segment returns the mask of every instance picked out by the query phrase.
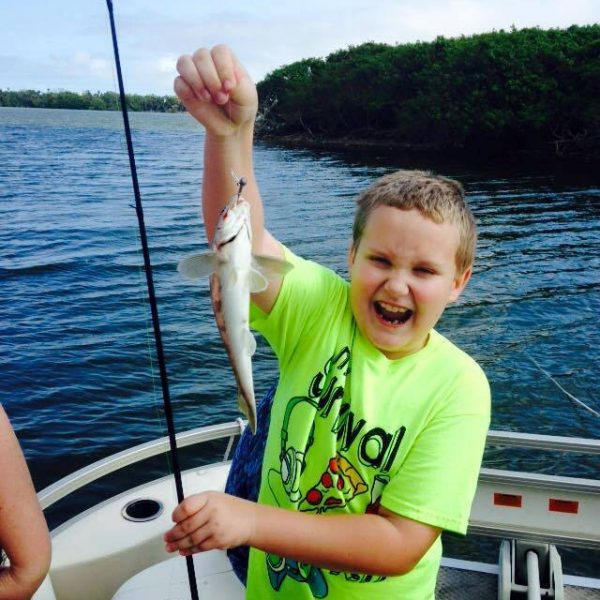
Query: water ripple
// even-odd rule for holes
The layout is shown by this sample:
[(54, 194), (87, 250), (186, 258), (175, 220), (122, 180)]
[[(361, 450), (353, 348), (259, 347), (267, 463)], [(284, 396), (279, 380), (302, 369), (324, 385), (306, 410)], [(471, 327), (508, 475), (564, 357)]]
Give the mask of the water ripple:
[[(137, 226), (120, 119), (116, 113), (0, 109), (0, 256), (1, 398), (15, 425), (37, 481), (52, 479), (93, 458), (165, 433)], [(544, 433), (599, 437), (599, 421), (577, 408), (529, 359), (533, 357), (574, 395), (599, 408), (596, 386), (600, 361), (600, 333), (596, 323), (600, 308), (600, 189), (589, 177), (565, 179), (551, 172), (521, 173), (494, 165), (494, 172), (450, 162), (436, 166), (440, 172), (461, 178), (479, 224), (480, 240), (475, 274), (462, 299), (445, 313), (438, 328), (476, 357), (489, 375), (494, 395), (493, 427)], [(175, 269), (180, 257), (207, 249), (199, 208), (201, 132), (187, 115), (132, 115), (137, 160), (173, 400), (180, 429), (236, 417), (235, 387), (212, 316), (206, 282), (191, 283), (181, 280)], [(256, 168), (270, 229), (298, 253), (314, 258), (345, 276), (347, 246), (356, 194), (375, 178), (398, 167), (430, 168), (419, 159), (327, 153), (273, 147), (260, 143), (256, 153)], [(276, 361), (261, 339), (255, 359), (256, 389), (263, 393), (276, 377)], [(554, 469), (560, 459), (518, 458), (527, 468)], [(565, 461), (573, 471), (589, 477), (589, 463)], [(492, 465), (508, 460), (505, 454), (492, 453), (485, 459)]]

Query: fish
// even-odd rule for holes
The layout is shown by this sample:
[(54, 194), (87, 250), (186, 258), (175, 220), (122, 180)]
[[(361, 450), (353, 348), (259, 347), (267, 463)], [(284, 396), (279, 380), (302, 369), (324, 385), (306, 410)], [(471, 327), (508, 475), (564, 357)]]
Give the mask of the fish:
[(252, 358), (256, 349), (256, 341), (249, 327), (250, 294), (262, 292), (267, 288), (269, 279), (285, 275), (292, 267), (290, 263), (273, 257), (252, 255), (251, 211), (250, 204), (240, 195), (246, 181), (241, 177), (238, 181), (238, 193), (229, 200), (221, 212), (217, 223), (211, 252), (189, 256), (178, 262), (178, 272), (188, 279), (210, 278), (211, 301), (216, 323), (225, 347), (237, 385), (237, 399), (240, 410), (247, 418), (252, 432), (256, 434), (256, 410), (252, 366)]

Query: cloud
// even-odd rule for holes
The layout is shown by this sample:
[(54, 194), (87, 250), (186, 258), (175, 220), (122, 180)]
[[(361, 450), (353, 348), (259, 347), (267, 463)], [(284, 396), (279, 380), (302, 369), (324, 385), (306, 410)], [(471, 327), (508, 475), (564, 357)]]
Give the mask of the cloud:
[[(323, 57), (336, 50), (369, 41), (395, 43), (432, 40), (439, 35), (452, 37), (515, 27), (567, 27), (572, 24), (588, 24), (600, 21), (600, 3), (596, 0), (404, 0), (273, 0), (255, 0), (252, 4), (238, 0), (220, 0), (214, 3), (180, 0), (167, 3), (154, 0), (122, 0), (114, 4), (126, 88), (128, 92), (170, 94), (175, 73), (174, 63), (180, 54), (193, 52), (198, 47), (226, 43), (234, 49), (254, 79), (258, 81), (275, 68), (307, 57)], [(11, 3), (0, 3), (0, 21), (5, 25), (6, 33), (0, 37), (0, 59), (5, 87), (67, 88), (75, 90), (116, 89), (110, 37), (103, 3), (84, 3), (74, 0), (30, 0), (21, 7)]]
[(174, 79), (176, 75), (176, 62), (178, 57), (174, 54), (166, 54), (157, 57), (153, 56), (138, 62), (131, 63), (131, 75), (125, 83), (127, 89), (135, 93), (140, 93), (173, 94), (172, 88)]
[(175, 71), (175, 67), (177, 59), (177, 56), (173, 55), (159, 57), (155, 62), (155, 67), (157, 72), (162, 73), (168, 73), (172, 75)]
[(199, 47), (210, 47), (218, 43), (226, 43), (234, 49), (254, 79), (259, 80), (275, 68), (303, 58), (325, 56), (338, 49), (370, 41), (389, 43), (401, 43), (432, 40), (439, 35), (452, 37), (509, 28), (514, 25), (519, 28), (532, 26), (551, 27), (590, 23), (600, 18), (600, 12), (593, 0), (506, 0), (499, 2), (488, 0), (423, 0), (412, 2), (393, 0), (347, 0), (343, 3), (318, 0), (281, 0), (277, 3), (260, 2), (250, 10), (247, 5), (233, 0), (223, 0), (216, 5), (184, 4), (187, 9), (176, 13), (169, 11), (160, 12), (156, 5), (152, 11), (146, 7), (123, 15), (123, 40), (130, 39), (131, 51), (156, 55), (175, 56), (192, 52)]
[(112, 74), (112, 65), (107, 59), (99, 57), (94, 57), (86, 52), (78, 52), (65, 58), (57, 58), (56, 63), (57, 69), (74, 76), (90, 76), (102, 78), (109, 78)]

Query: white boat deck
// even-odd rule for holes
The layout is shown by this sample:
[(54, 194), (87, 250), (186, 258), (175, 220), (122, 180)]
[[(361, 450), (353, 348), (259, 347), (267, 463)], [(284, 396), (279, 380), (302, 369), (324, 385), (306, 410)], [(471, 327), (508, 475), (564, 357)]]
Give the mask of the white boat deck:
[[(436, 590), (436, 600), (496, 600), (498, 592), (498, 565), (493, 565), (468, 561), (448, 559), (443, 559)], [(564, 590), (566, 600), (600, 600), (600, 580), (566, 576)]]
[[(161, 563), (141, 572), (128, 581), (117, 591), (112, 600), (164, 600), (172, 598), (185, 598), (190, 594), (185, 560), (175, 558)], [(221, 598), (231, 600), (244, 600), (244, 588), (231, 570), (229, 563), (224, 553), (214, 551), (201, 555), (195, 555), (194, 561), (200, 598)], [(440, 575), (436, 596), (438, 600), (482, 600), (495, 598), (497, 593), (497, 581), (494, 574), (468, 571), (449, 568), (443, 568)], [(596, 598), (600, 596), (580, 595), (578, 589), (584, 594), (589, 591), (600, 595), (600, 590), (586, 590), (582, 588), (574, 588), (576, 596), (569, 590), (568, 598), (579, 599)]]
[[(138, 574), (124, 584), (111, 600), (165, 600), (173, 598), (186, 598), (189, 594), (189, 589), (185, 560), (175, 558), (156, 565)], [(494, 600), (497, 595), (497, 570), (494, 565), (456, 561), (462, 568), (446, 566), (441, 569), (436, 592), (436, 600)], [(244, 588), (235, 576), (224, 553), (214, 551), (205, 554), (195, 556), (194, 561), (200, 598), (244, 600)], [(565, 599), (570, 600), (598, 600), (600, 596), (600, 589), (593, 589), (572, 585), (565, 585)], [(485, 573), (473, 569), (485, 569)]]

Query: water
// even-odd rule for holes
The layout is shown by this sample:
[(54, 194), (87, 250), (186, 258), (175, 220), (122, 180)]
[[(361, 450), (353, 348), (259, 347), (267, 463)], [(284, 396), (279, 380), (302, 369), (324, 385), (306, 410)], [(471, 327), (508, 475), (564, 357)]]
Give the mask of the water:
[[(38, 489), (96, 459), (165, 434), (135, 212), (120, 114), (116, 113), (0, 108), (0, 350), (0, 399), (16, 428)], [(600, 187), (586, 171), (476, 164), (448, 158), (404, 157), (373, 150), (349, 154), (305, 151), (258, 145), (256, 167), (270, 230), (298, 253), (318, 260), (344, 275), (354, 196), (376, 177), (395, 168), (431, 168), (462, 181), (481, 230), (476, 273), (459, 303), (447, 311), (437, 328), (478, 359), (490, 379), (493, 393), (493, 429), (600, 438), (600, 419), (575, 406), (529, 359), (533, 358), (573, 395), (600, 411), (597, 383), (600, 352), (600, 219)], [(174, 269), (180, 257), (207, 247), (197, 201), (202, 173), (202, 134), (186, 114), (131, 114), (131, 119), (177, 429), (185, 429), (237, 418), (234, 383), (211, 314), (206, 285), (184, 282)], [(485, 465), (599, 478), (599, 462), (591, 457), (493, 450), (486, 452)], [(257, 393), (265, 392), (276, 376), (276, 365), (267, 347), (260, 341), (255, 363)]]

